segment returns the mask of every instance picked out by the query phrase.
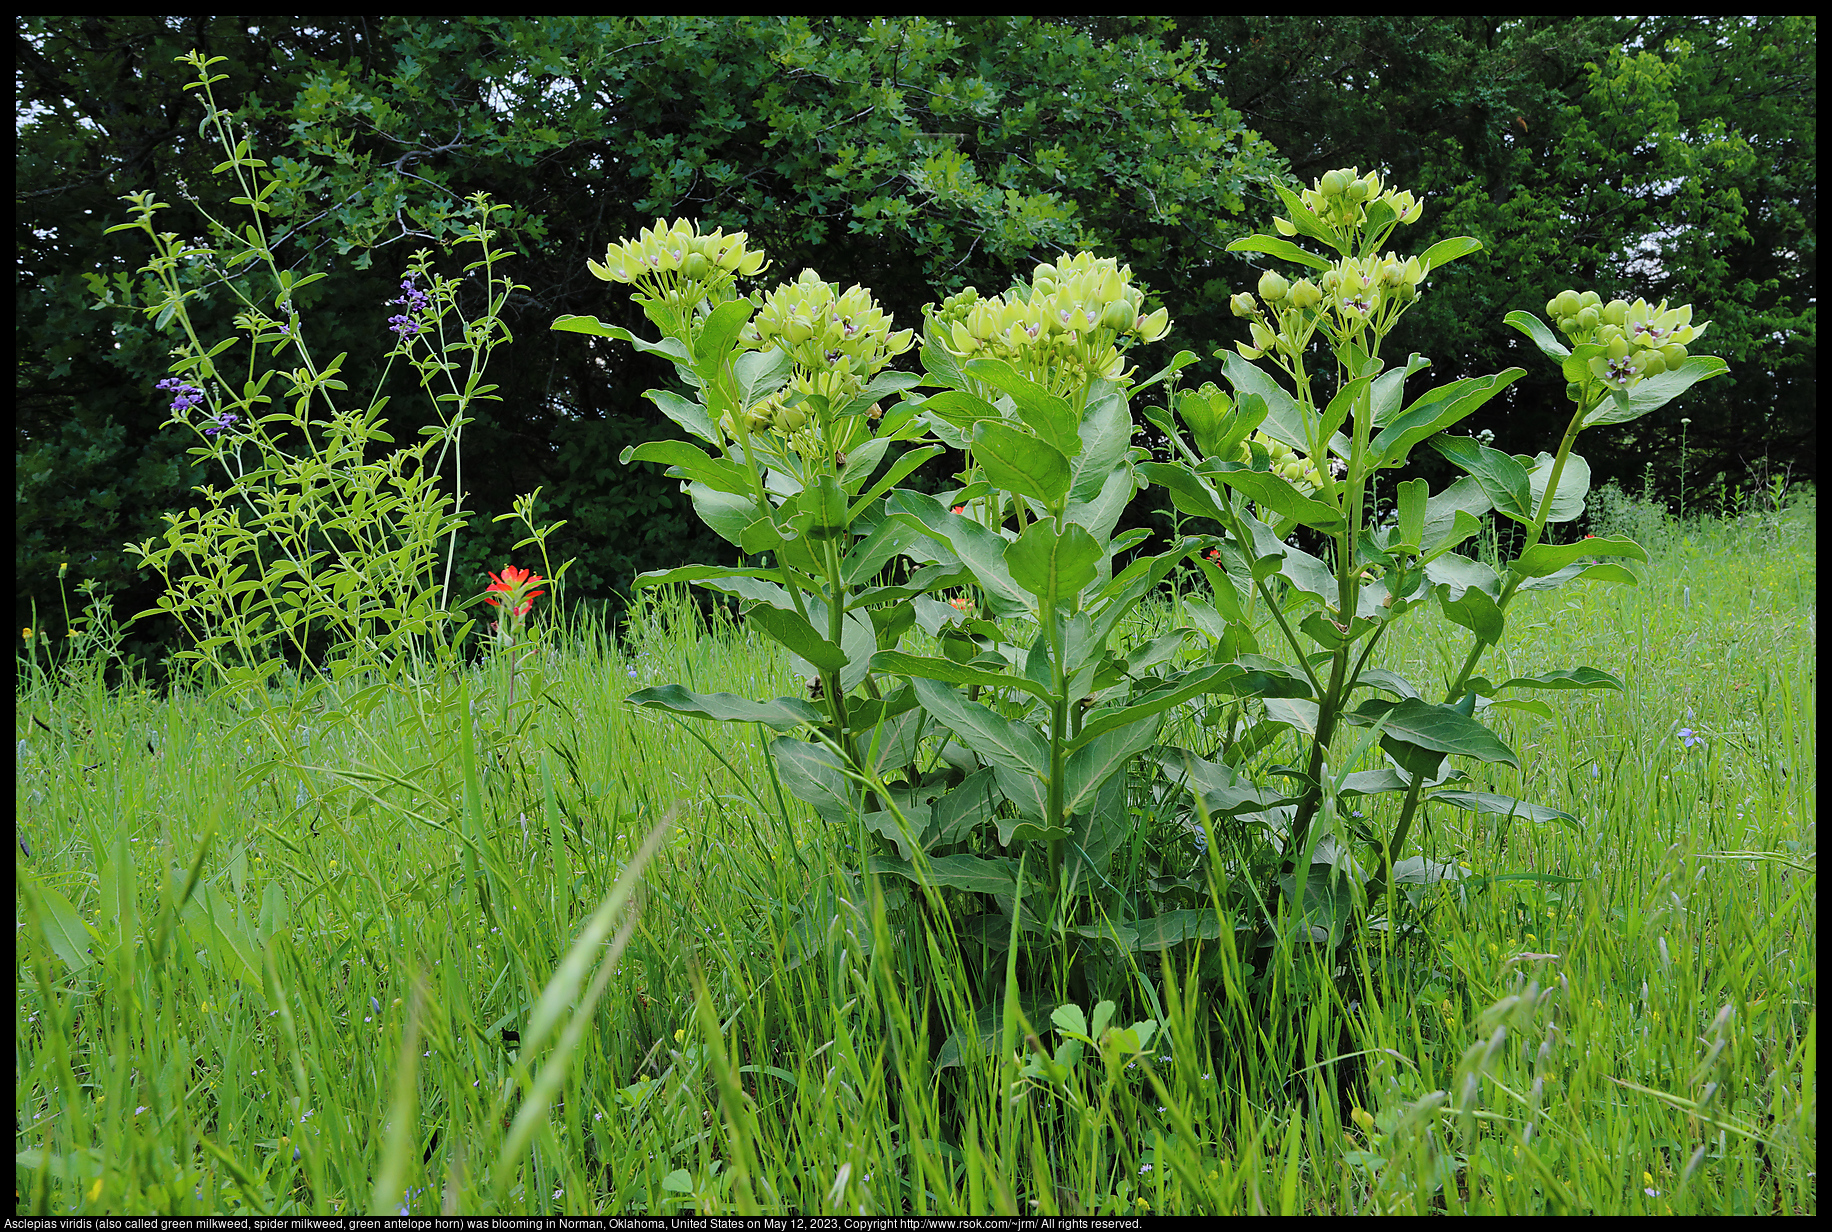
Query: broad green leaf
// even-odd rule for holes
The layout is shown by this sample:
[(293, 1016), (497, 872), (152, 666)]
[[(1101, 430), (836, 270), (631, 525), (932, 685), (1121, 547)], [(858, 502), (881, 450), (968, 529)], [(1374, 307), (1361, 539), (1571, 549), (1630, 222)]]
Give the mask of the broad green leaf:
[(1479, 240), (1466, 236), (1458, 236), (1439, 241), (1428, 248), (1419, 258), (1428, 271), (1433, 271), (1455, 259), (1482, 250), (1483, 246)]
[(1084, 1013), (1079, 1006), (1072, 1004), (1064, 1004), (1051, 1012), (1050, 1021), (1059, 1031), (1084, 1037), (1089, 1035), (1088, 1028)]
[(806, 533), (817, 541), (834, 538), (847, 530), (849, 524), (847, 520), (849, 497), (832, 474), (822, 474), (811, 487), (804, 489), (799, 506), (807, 516)]
[(1084, 500), (1072, 489), (1064, 516), (1065, 522), (1081, 527), (1098, 541), (1108, 545), (1102, 552), (1096, 571), (1102, 576), (1107, 575), (1112, 557), (1125, 549), (1113, 539), (1113, 531), (1137, 491), (1136, 477), (1132, 466), (1122, 460), (1108, 471), (1101, 486), (1094, 491), (1083, 490)]
[(1428, 486), (1422, 478), (1400, 482), (1396, 490), (1397, 516), (1397, 529), (1394, 537), (1395, 543), (1420, 548), (1424, 542), (1425, 523), (1428, 493)]
[(1176, 401), (1176, 411), (1188, 427), (1199, 455), (1208, 456), (1219, 452), (1216, 442), (1220, 427), (1233, 408), (1232, 399), (1218, 389), (1212, 399), (1196, 391), (1186, 391)]
[(1071, 817), (1066, 838), (1065, 875), (1067, 882), (1091, 891), (1105, 878), (1113, 855), (1131, 842), (1138, 822), (1126, 806), (1126, 775), (1112, 775), (1101, 785), (1089, 807), (1076, 811)]
[(690, 366), (692, 359), (685, 344), (672, 337), (663, 338), (656, 342), (651, 342), (617, 326), (606, 324), (594, 316), (562, 315), (553, 322), (550, 328), (557, 331), (572, 332), (626, 341), (640, 351), (662, 355), (683, 366)]
[[(1547, 523), (1561, 523), (1576, 520), (1583, 512), (1592, 474), (1586, 460), (1575, 452), (1567, 456), (1547, 518)], [(1529, 473), (1533, 506), (1536, 511), (1542, 502), (1555, 459), (1551, 454), (1542, 451), (1535, 459)]]
[(1315, 270), (1326, 271), (1334, 267), (1331, 262), (1285, 239), (1258, 234), (1230, 242), (1227, 251), (1257, 252), (1273, 255), (1292, 262), (1305, 265)]
[(1441, 556), (1481, 530), (1480, 517), (1493, 508), (1480, 486), (1472, 477), (1464, 475), (1447, 488), (1427, 499), (1421, 545), (1423, 554), (1429, 557)]
[(886, 563), (924, 535), (920, 525), (908, 517), (895, 516), (882, 519), (866, 537), (853, 545), (842, 562), (842, 575), (848, 586), (857, 587), (867, 584), (878, 575)]
[(750, 319), (754, 309), (747, 299), (733, 299), (716, 307), (701, 324), (699, 336), (695, 342), (694, 369), (704, 385), (710, 387), (718, 377), (720, 369), (730, 356), (731, 349), (740, 332)]
[(1404, 791), (1410, 786), (1409, 780), (1388, 766), (1379, 770), (1355, 772), (1345, 775), (1338, 787), (1338, 794), (1345, 799), (1358, 796)]
[[(1600, 343), (1588, 342), (1578, 344), (1561, 363), (1561, 372), (1568, 383), (1588, 384), (1594, 379), (1589, 366), (1591, 361), (1607, 355), (1607, 349)], [(1619, 389), (1611, 389), (1610, 398), (1615, 405), (1626, 410), (1628, 403), (1626, 392)]]
[(1032, 523), (1005, 549), (1004, 558), (1012, 580), (1038, 598), (1040, 610), (1047, 612), (1063, 607), (1072, 607), (1081, 590), (1095, 579), (1102, 552), (1100, 544), (1082, 527), (1069, 523), (1058, 534), (1053, 519), (1046, 518)]
[(863, 814), (860, 819), (865, 828), (879, 835), (894, 845), (902, 859), (912, 859), (918, 853), (926, 850), (921, 838), (922, 832), (930, 827), (930, 812), (928, 804), (912, 804), (901, 806), (900, 811), (886, 810)]
[(781, 571), (772, 569), (742, 569), (725, 566), (703, 565), (687, 565), (670, 570), (654, 571), (636, 576), (634, 585), (637, 589), (652, 588), (671, 584), (690, 583), (752, 602), (793, 610), (794, 604), (790, 594), (780, 583)]
[(1111, 709), (1097, 710), (1088, 716), (1080, 732), (1069, 743), (1069, 749), (1076, 750), (1110, 731), (1158, 714), (1190, 698), (1204, 694), (1223, 694), (1241, 697), (1281, 698), (1293, 697), (1308, 698), (1311, 694), (1310, 684), (1301, 676), (1282, 669), (1270, 670), (1236, 662), (1199, 667), (1173, 677), (1160, 688), (1145, 694), (1129, 705)]
[(1384, 716), (1383, 741), (1394, 740), (1438, 753), (1474, 757), (1483, 761), (1521, 767), (1518, 758), (1496, 735), (1474, 719), (1447, 705), (1435, 705), (1411, 698), (1395, 702), (1372, 697), (1345, 715), (1348, 722), (1368, 727)]
[[(987, 1056), (998, 1048), (1004, 1029), (1004, 1006), (1002, 1001), (995, 1000), (976, 1008), (972, 1022), (954, 1030), (938, 1052), (934, 1068), (936, 1072)], [(1020, 1012), (1028, 1023), (1040, 1024), (1048, 1019), (1053, 1004), (1042, 996), (1020, 997)], [(1007, 948), (1009, 924), (994, 915), (995, 928), (1008, 930), (985, 936), (984, 940), (1000, 949)], [(961, 929), (965, 935), (977, 931), (969, 927)], [(1027, 911), (1021, 920), (1029, 923)], [(1020, 930), (1029, 933), (1033, 928), (1025, 927)], [(985, 916), (973, 920), (986, 920)]]
[(624, 448), (620, 458), (621, 463), (644, 462), (659, 463), (668, 467), (667, 476), (700, 481), (722, 492), (739, 495), (749, 501), (753, 492), (750, 476), (744, 469), (727, 459), (713, 457), (698, 447), (684, 441), (651, 441)]
[(1586, 666), (1551, 671), (1523, 677), (1513, 677), (1502, 684), (1497, 688), (1522, 687), (1542, 689), (1611, 689), (1622, 691), (1625, 687), (1621, 680), (1608, 672)]
[(1083, 812), (1091, 806), (1099, 789), (1111, 775), (1121, 772), (1142, 751), (1156, 742), (1162, 716), (1150, 714), (1123, 725), (1113, 726), (1092, 738), (1078, 741), (1079, 746), (1069, 755), (1064, 768), (1064, 811), (1069, 816)]
[(761, 703), (732, 693), (699, 694), (691, 692), (676, 683), (631, 692), (625, 699), (630, 704), (669, 711), (673, 713), (721, 721), (761, 723), (779, 731), (787, 731), (804, 726), (819, 726), (827, 722), (827, 716), (803, 699), (784, 697)]
[[(949, 729), (977, 754), (995, 767), (1040, 780), (1048, 777), (1049, 749), (1042, 736), (1029, 725), (1011, 720), (978, 703), (969, 701), (949, 686), (917, 676), (911, 682), (922, 705), (936, 720)], [(1006, 780), (1001, 776), (1001, 789)]]
[(1557, 821), (1580, 830), (1584, 827), (1578, 818), (1563, 811), (1526, 802), (1515, 798), (1489, 793), (1469, 791), (1438, 791), (1426, 797), (1427, 801), (1448, 804), (1469, 811), (1504, 817), (1521, 817), (1536, 821)]
[(757, 507), (753, 498), (719, 490), (704, 483), (696, 481), (686, 485), (688, 494), (700, 519), (711, 529), (735, 546), (739, 546), (744, 532), (757, 519)]
[(975, 426), (972, 441), (974, 459), (995, 485), (1038, 501), (1051, 509), (1056, 508), (1068, 491), (1071, 476), (1067, 457), (1058, 449), (1041, 439), (1001, 421), (983, 421)]
[(1526, 468), (1510, 454), (1487, 447), (1470, 438), (1439, 435), (1429, 439), (1431, 447), (1475, 479), (1494, 508), (1518, 521), (1530, 523), (1533, 517), (1530, 480)]
[(1275, 572), (1298, 590), (1319, 600), (1327, 608), (1333, 612), (1340, 596), (1335, 577), (1323, 561), (1296, 547), (1288, 546), (1279, 561)]
[(1516, 310), (1505, 315), (1504, 322), (1525, 334), (1545, 356), (1561, 367), (1565, 359), (1569, 357), (1570, 351), (1558, 338), (1551, 328), (1533, 314), (1525, 311)]
[(914, 518), (929, 535), (946, 543), (958, 559), (970, 569), (982, 589), (1004, 599), (1029, 606), (1029, 595), (1011, 579), (1004, 557), (1006, 539), (971, 519), (954, 514), (932, 496), (900, 488), (887, 498), (886, 509), (891, 514), (906, 514)]
[(1017, 892), (1018, 860), (1007, 857), (985, 857), (967, 854), (957, 854), (931, 858), (918, 865), (884, 856), (872, 856), (867, 863), (867, 872), (891, 873), (916, 882), (987, 894), (1008, 903)]
[(1344, 524), (1343, 515), (1334, 507), (1302, 493), (1281, 476), (1268, 471), (1256, 471), (1250, 465), (1232, 462), (1215, 462), (1207, 465), (1201, 473), (1206, 478), (1217, 479), (1242, 492), (1260, 505), (1295, 523), (1312, 527), (1325, 534), (1336, 534)]
[(1071, 403), (1029, 380), (1004, 361), (987, 358), (970, 360), (965, 366), (968, 374), (1010, 395), (1020, 418), (1038, 436), (1066, 457), (1074, 457), (1082, 448), (1076, 411)]
[[(748, 408), (780, 389), (793, 372), (793, 359), (787, 352), (778, 348), (765, 351), (748, 351), (739, 356), (734, 365), (734, 376), (742, 404)], [(719, 439), (709, 433), (709, 439)]]
[(882, 476), (855, 500), (848, 513), (849, 518), (856, 521), (865, 508), (888, 492), (907, 475), (925, 462), (943, 451), (942, 446), (928, 445), (905, 450), (893, 461)]
[(704, 440), (715, 443), (721, 442), (721, 432), (716, 426), (713, 419), (701, 404), (669, 391), (653, 389), (645, 392), (644, 396), (660, 409), (665, 415), (683, 429)]
[(1131, 445), (1134, 427), (1127, 400), (1117, 392), (1091, 400), (1084, 414), (1079, 428), (1080, 452), (1070, 459), (1071, 476), (1070, 497), (1072, 503), (1103, 500), (1115, 469), (1123, 468)]
[(1688, 390), (1696, 383), (1728, 372), (1728, 364), (1717, 356), (1691, 356), (1679, 368), (1639, 381), (1628, 393), (1626, 406), (1614, 399), (1608, 400), (1592, 411), (1585, 421), (1586, 427), (1625, 422), (1638, 418), (1659, 409)]
[(1190, 940), (1212, 940), (1220, 938), (1222, 929), (1221, 919), (1213, 909), (1178, 909), (1147, 919), (1136, 921), (1133, 925), (1134, 938), (1132, 949), (1143, 952), (1159, 951)]
[(1182, 464), (1174, 463), (1145, 462), (1139, 464), (1138, 469), (1151, 483), (1163, 488), (1170, 494), (1173, 505), (1183, 513), (1217, 522), (1223, 525), (1227, 524), (1219, 494), (1203, 477)]
[(824, 820), (836, 824), (848, 822), (859, 813), (861, 790), (846, 774), (840, 757), (825, 746), (786, 737), (778, 737), (769, 744), (783, 786), (796, 798), (812, 806)]
[(1415, 352), (1410, 355), (1405, 367), (1384, 372), (1373, 380), (1371, 398), (1372, 422), (1377, 429), (1386, 427), (1403, 404), (1404, 382), (1412, 375), (1431, 365), (1430, 361)]
[(1301, 883), (1294, 873), (1281, 877), (1279, 883), (1284, 899), (1298, 909), (1293, 923), (1303, 930), (1302, 935), (1307, 941), (1326, 944), (1332, 948), (1339, 943), (1350, 924), (1358, 917), (1358, 885), (1355, 878), (1338, 871), (1332, 863), (1311, 863)]
[(919, 656), (895, 650), (880, 650), (871, 657), (871, 669), (876, 672), (916, 677), (958, 685), (998, 688), (1015, 688), (1047, 700), (1051, 694), (1048, 688), (1019, 673), (1001, 672), (954, 662), (946, 658)]
[(1447, 554), (1426, 565), (1427, 579), (1447, 616), (1455, 623), (1469, 629), (1488, 644), (1495, 644), (1503, 634), (1504, 616), (1496, 601), (1500, 592), (1499, 579), (1488, 565), (1454, 554)]
[(1370, 359), (1364, 367), (1358, 368), (1360, 375), (1342, 384), (1321, 413), (1320, 432), (1333, 436), (1349, 420), (1350, 414), (1360, 406), (1370, 384), (1380, 372), (1382, 365), (1378, 359)]
[(1391, 880), (1393, 884), (1432, 885), (1444, 880), (1457, 881), (1466, 878), (1469, 874), (1454, 861), (1432, 861), (1423, 856), (1407, 857), (1394, 863)]
[[(857, 394), (846, 404), (836, 409), (835, 414), (839, 417), (867, 414), (874, 404), (879, 404), (893, 394), (900, 394), (923, 383), (919, 375), (892, 368), (888, 368), (881, 371)], [(880, 423), (880, 430), (895, 422), (894, 418), (887, 418)], [(894, 411), (885, 413), (894, 416)]]
[(1464, 378), (1426, 392), (1390, 422), (1369, 445), (1377, 467), (1392, 467), (1404, 464), (1417, 443), (1446, 430), (1472, 413), (1525, 373), (1525, 369), (1514, 367), (1485, 378)]
[(990, 770), (979, 770), (935, 800), (931, 806), (932, 830), (924, 836), (934, 846), (965, 842), (973, 829), (991, 819), (999, 808), (1000, 796), (994, 789), (994, 773)]
[(1544, 577), (1587, 557), (1601, 556), (1624, 557), (1644, 563), (1649, 559), (1645, 550), (1627, 538), (1603, 537), (1587, 537), (1574, 543), (1562, 545), (1537, 544), (1528, 549), (1510, 564), (1510, 569), (1524, 577)]
[(1197, 563), (1208, 581), (1215, 604), (1214, 621), (1204, 614), (1207, 609), (1194, 606), (1201, 601), (1185, 600), (1185, 606), (1204, 633), (1218, 641), (1226, 635), (1221, 620), (1234, 624), (1244, 624), (1248, 621), (1243, 606), (1253, 594), (1251, 572), (1233, 544), (1224, 544), (1213, 550), (1220, 552), (1219, 561), (1206, 553), (1197, 556)]
[(1531, 714), (1549, 723), (1554, 720), (1554, 713), (1546, 703), (1534, 700), (1511, 699), (1496, 699), (1483, 704), (1483, 711), (1502, 709), (1520, 711)]
[(1527, 579), (1519, 584), (1517, 592), (1554, 589), (1569, 581), (1590, 580), (1636, 585), (1642, 580), (1639, 565), (1628, 565), (1609, 561), (1569, 565), (1547, 576)]
[[(1231, 351), (1221, 355), (1226, 378), (1235, 389), (1237, 404), (1244, 405), (1249, 394), (1264, 399), (1266, 414), (1258, 426), (1260, 430), (1307, 455), (1310, 448), (1307, 424), (1313, 413), (1305, 411), (1268, 372)], [(1339, 432), (1327, 444), (1332, 456), (1348, 456), (1353, 444)]]
[(969, 393), (955, 389), (946, 389), (925, 398), (921, 407), (925, 414), (937, 417), (969, 434), (976, 423), (982, 420), (995, 420), (1004, 418), (996, 406)]
[(780, 644), (824, 672), (839, 672), (846, 666), (847, 656), (842, 648), (815, 630), (809, 622), (798, 613), (771, 606), (760, 605), (747, 610), (745, 618)]

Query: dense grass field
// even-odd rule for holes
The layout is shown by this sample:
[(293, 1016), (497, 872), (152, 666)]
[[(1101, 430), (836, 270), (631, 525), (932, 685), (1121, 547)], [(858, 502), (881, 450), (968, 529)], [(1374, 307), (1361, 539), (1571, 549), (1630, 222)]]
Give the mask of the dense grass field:
[[(1231, 941), (1165, 949), (1104, 995), (1138, 1047), (1091, 1048), (1052, 1083), (1038, 1048), (1072, 1061), (1046, 1003), (988, 1054), (942, 1068), (939, 1045), (963, 1019), (984, 959), (908, 922), (924, 900), (860, 874), (862, 835), (822, 824), (779, 790), (754, 728), (680, 724), (621, 702), (633, 688), (669, 682), (765, 699), (801, 688), (774, 646), (675, 599), (639, 609), (621, 642), (590, 626), (559, 630), (511, 682), (501, 664), (418, 686), (352, 681), (285, 723), (196, 695), (104, 687), (87, 665), (23, 660), (16, 695), (16, 1209), (35, 1213), (1169, 1213), (1584, 1212), (1656, 1215), (1810, 1213), (1816, 1210), (1816, 531), (1811, 497), (1778, 511), (1674, 526), (1642, 511), (1638, 527), (1655, 560), (1642, 587), (1580, 585), (1521, 598), (1488, 673), (1585, 663), (1617, 674), (1626, 691), (1541, 693), (1553, 713), (1489, 712), (1526, 769), (1470, 767), (1480, 786), (1566, 811), (1577, 826), (1431, 809), (1416, 842), (1467, 875), (1404, 900), (1388, 928), (1364, 932), (1345, 966), (1287, 945), (1257, 972)], [(1454, 673), (1466, 635), (1429, 612), (1386, 642), (1383, 664), (1424, 682)], [(1154, 825), (1163, 787), (1141, 778), (1131, 796), (1141, 827)]]

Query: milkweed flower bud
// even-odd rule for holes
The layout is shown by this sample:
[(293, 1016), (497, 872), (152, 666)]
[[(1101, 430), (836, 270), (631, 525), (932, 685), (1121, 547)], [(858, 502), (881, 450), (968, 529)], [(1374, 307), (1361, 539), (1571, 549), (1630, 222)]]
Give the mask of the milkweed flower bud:
[(1287, 280), (1275, 271), (1268, 270), (1259, 278), (1258, 291), (1261, 299), (1270, 305), (1276, 305), (1284, 300), (1291, 288)]
[(1230, 297), (1230, 309), (1237, 318), (1250, 318), (1259, 312), (1259, 307), (1252, 294), (1243, 292)]
[(1303, 279), (1292, 286), (1287, 300), (1294, 309), (1309, 309), (1314, 307), (1321, 301), (1322, 293), (1318, 287), (1307, 279)]

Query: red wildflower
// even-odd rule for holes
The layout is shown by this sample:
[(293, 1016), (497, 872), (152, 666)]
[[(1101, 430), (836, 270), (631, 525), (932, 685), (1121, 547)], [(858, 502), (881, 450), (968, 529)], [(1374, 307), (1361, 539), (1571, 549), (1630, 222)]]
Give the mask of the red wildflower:
[[(534, 586), (544, 583), (546, 579), (510, 565), (506, 565), (500, 577), (494, 573), (489, 574), (493, 582), (486, 590), (508, 595), (516, 617), (525, 616), (532, 608), (534, 599), (545, 594), (544, 590), (530, 590)], [(500, 606), (499, 600), (492, 594), (486, 594), (486, 601), (493, 606)]]
[(951, 511), (952, 513), (957, 515), (964, 514), (966, 510), (965, 504), (958, 506), (954, 506)]

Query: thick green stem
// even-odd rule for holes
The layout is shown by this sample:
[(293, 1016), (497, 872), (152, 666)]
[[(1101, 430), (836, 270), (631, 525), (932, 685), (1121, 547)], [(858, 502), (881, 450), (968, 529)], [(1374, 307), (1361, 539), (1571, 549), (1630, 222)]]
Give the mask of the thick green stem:
[[(1563, 470), (1586, 417), (1598, 404), (1581, 404), (1571, 420), (1563, 437), (1533, 523), (1529, 528), (1523, 552), (1537, 544), (1546, 524)], [(1408, 837), (1421, 797), (1423, 782), (1416, 777), (1407, 792), (1399, 820), (1385, 849), (1383, 863), (1368, 886), (1369, 898), (1375, 897), (1385, 889), (1388, 873)], [(1448, 687), (1444, 704), (1449, 705), (1459, 701), (1488, 643), (1478, 637), (1471, 647), (1459, 672)], [(1522, 578), (1516, 575), (1505, 584), (1496, 605), (1503, 612), (1516, 594)]]

